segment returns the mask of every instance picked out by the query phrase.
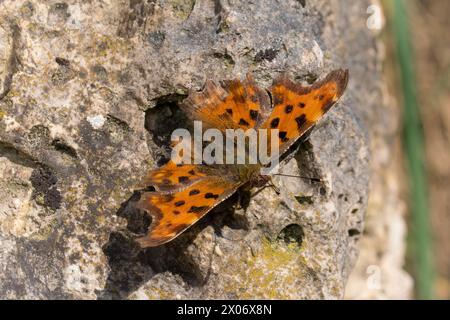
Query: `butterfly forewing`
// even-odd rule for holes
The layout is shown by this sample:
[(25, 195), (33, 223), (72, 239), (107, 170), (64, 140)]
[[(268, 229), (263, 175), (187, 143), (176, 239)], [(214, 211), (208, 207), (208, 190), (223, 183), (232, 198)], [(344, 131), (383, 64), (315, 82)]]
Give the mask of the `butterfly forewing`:
[(344, 91), (348, 81), (348, 70), (337, 70), (332, 72), (324, 79), (308, 87), (297, 84), (284, 77), (279, 78), (275, 80), (270, 90), (272, 98), (273, 109), (270, 115), (261, 127), (267, 129), (279, 129), (278, 135), (281, 154), (293, 143), (311, 128), (338, 100)]
[(202, 120), (205, 126), (216, 128), (223, 131), (226, 129), (245, 129), (254, 128), (263, 119), (265, 119), (270, 111), (270, 100), (266, 91), (259, 88), (252, 77), (249, 73), (245, 81), (235, 80), (225, 81), (222, 86), (218, 85), (211, 81), (207, 81), (204, 90), (201, 92), (191, 94), (184, 102), (182, 107), (189, 116), (194, 120)]

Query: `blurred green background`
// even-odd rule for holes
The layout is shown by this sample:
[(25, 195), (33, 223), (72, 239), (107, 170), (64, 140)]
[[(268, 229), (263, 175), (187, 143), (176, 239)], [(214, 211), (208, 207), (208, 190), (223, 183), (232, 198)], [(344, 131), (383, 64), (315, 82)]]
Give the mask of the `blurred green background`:
[(390, 86), (390, 92), (395, 95), (403, 111), (402, 123), (403, 131), (404, 162), (409, 179), (405, 188), (405, 198), (408, 204), (408, 216), (409, 230), (407, 268), (415, 279), (415, 294), (417, 299), (450, 299), (450, 239), (449, 235), (450, 219), (450, 34), (450, 0), (383, 0), (383, 4), (386, 17), (386, 27), (383, 35), (387, 50), (386, 73)]

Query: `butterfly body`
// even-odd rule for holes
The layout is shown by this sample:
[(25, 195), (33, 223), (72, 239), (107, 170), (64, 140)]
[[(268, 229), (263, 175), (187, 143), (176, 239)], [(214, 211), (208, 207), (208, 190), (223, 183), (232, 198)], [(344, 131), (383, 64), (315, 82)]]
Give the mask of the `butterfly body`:
[[(250, 74), (245, 81), (234, 80), (218, 85), (208, 80), (203, 91), (190, 94), (181, 107), (191, 119), (202, 121), (205, 127), (217, 129), (224, 133), (229, 129), (240, 130), (256, 129), (259, 137), (261, 130), (267, 131), (267, 141), (273, 139), (269, 132), (275, 130), (280, 148), (279, 155), (283, 155), (299, 138), (311, 129), (317, 122), (338, 100), (345, 90), (348, 80), (348, 70), (335, 70), (323, 79), (310, 86), (305, 86), (292, 82), (285, 77), (279, 77), (267, 91), (259, 88)], [(137, 206), (152, 215), (152, 222), (147, 235), (137, 240), (143, 247), (157, 246), (172, 240), (196, 222), (213, 208), (229, 197), (239, 188), (249, 189), (264, 186), (271, 178), (260, 170), (268, 166), (259, 160), (251, 163), (247, 144), (244, 163), (226, 164), (177, 164), (171, 161), (161, 168), (150, 171), (142, 183), (146, 186), (153, 186), (156, 191), (143, 193)]]

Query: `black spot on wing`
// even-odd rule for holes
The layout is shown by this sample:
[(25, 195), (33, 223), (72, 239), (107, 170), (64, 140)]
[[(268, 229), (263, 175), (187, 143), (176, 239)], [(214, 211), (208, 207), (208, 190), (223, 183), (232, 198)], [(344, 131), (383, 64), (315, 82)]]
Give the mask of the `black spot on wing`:
[(270, 124), (271, 128), (275, 129), (276, 128), (278, 127), (280, 120), (279, 118), (274, 118), (271, 122)]
[(174, 203), (176, 207), (179, 207), (185, 204), (185, 201), (181, 200), (179, 201), (178, 201)]
[(292, 112), (293, 108), (293, 106), (291, 105), (286, 105), (285, 109), (285, 113), (288, 114)]
[(256, 110), (250, 110), (249, 113), (251, 119), (253, 120), (257, 120), (258, 116), (258, 111)]
[(216, 199), (220, 196), (218, 194), (214, 194), (209, 192), (205, 194), (205, 198), (207, 199), (214, 198), (212, 199)]
[(295, 119), (296, 123), (297, 122), (298, 129), (301, 129), (302, 127), (306, 122), (306, 118), (305, 114), (302, 114), (302, 115), (296, 118)]
[(279, 138), (280, 138), (282, 142), (286, 142), (290, 139), (288, 138), (287, 137), (287, 132), (285, 131), (280, 131), (279, 134)]
[(189, 177), (185, 176), (182, 176), (178, 177), (179, 184), (180, 183), (187, 182), (189, 179)]
[(191, 206), (191, 207), (188, 212), (189, 213), (200, 213), (204, 211), (210, 207), (206, 206)]
[(249, 124), (245, 119), (241, 118), (239, 122), (239, 125), (248, 126), (249, 126)]
[(276, 94), (275, 96), (274, 94), (273, 101), (274, 106), (275, 106), (279, 105), (283, 103), (283, 97), (280, 95)]
[(190, 191), (189, 194), (190, 196), (199, 194), (200, 192), (200, 190), (196, 189), (194, 189)]
[(324, 95), (317, 95), (313, 98), (316, 100), (323, 100), (324, 99)]

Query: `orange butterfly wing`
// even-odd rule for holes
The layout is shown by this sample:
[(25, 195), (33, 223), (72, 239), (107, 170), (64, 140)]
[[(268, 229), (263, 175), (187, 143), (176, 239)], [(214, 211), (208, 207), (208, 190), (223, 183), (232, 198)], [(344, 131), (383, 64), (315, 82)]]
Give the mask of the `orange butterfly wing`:
[(323, 79), (308, 87), (297, 84), (284, 77), (279, 78), (275, 80), (270, 90), (272, 98), (273, 109), (270, 115), (260, 128), (268, 129), (279, 129), (280, 155), (291, 145), (306, 132), (336, 103), (343, 93), (348, 83), (348, 70), (334, 70)]
[(206, 173), (202, 172), (196, 165), (189, 164), (177, 165), (173, 161), (169, 161), (167, 164), (160, 168), (153, 170), (151, 170), (143, 180), (140, 185), (141, 188), (145, 188), (149, 186), (155, 187), (157, 191), (169, 191), (179, 189), (191, 184), (206, 176)]
[(206, 83), (205, 87), (202, 92), (191, 93), (181, 106), (190, 117), (194, 120), (199, 120), (203, 121), (204, 125), (212, 128), (216, 128), (223, 131), (226, 129), (241, 129), (245, 130), (259, 125), (268, 115), (270, 111), (270, 100), (266, 91), (259, 88), (256, 84), (252, 76), (248, 74), (246, 80), (242, 82), (238, 80), (225, 81), (222, 87), (209, 80)]
[(147, 211), (152, 217), (152, 222), (147, 235), (137, 240), (142, 247), (151, 247), (160, 245), (173, 239), (196, 222), (218, 204), (233, 194), (240, 185), (240, 182), (236, 182), (219, 177), (208, 176), (203, 178), (180, 190), (171, 193), (149, 192), (143, 194), (137, 206), (139, 208)]

